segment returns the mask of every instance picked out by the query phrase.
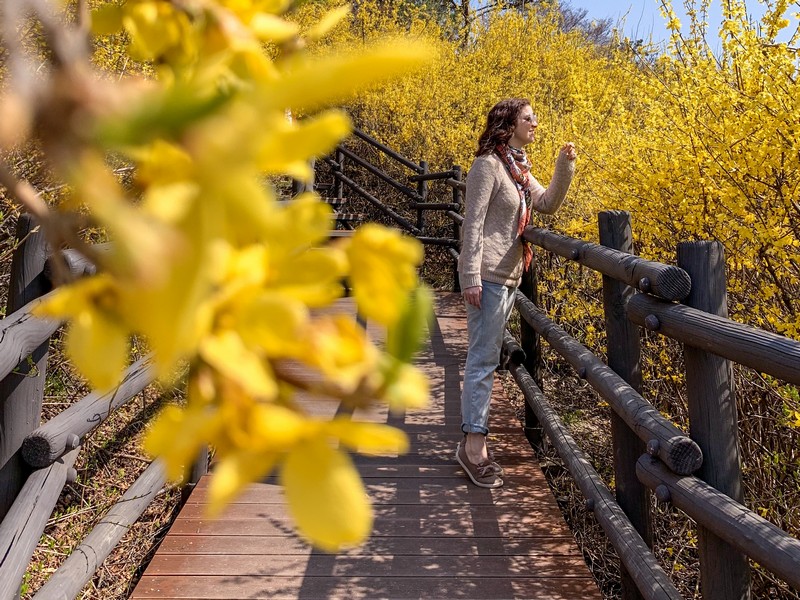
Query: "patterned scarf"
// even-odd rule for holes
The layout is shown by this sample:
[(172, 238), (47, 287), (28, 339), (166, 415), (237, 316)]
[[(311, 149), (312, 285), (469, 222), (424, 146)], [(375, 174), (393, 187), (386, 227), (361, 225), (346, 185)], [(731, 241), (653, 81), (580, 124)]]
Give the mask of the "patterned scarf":
[[(530, 211), (526, 203), (526, 198), (531, 187), (530, 180), (528, 176), (531, 166), (524, 149), (516, 149), (507, 144), (498, 144), (494, 151), (502, 161), (513, 180), (518, 190), (520, 198), (520, 214), (518, 222), (518, 234), (521, 235), (531, 219)], [(529, 243), (522, 239), (524, 268), (527, 270), (530, 266), (532, 259), (532, 250)]]

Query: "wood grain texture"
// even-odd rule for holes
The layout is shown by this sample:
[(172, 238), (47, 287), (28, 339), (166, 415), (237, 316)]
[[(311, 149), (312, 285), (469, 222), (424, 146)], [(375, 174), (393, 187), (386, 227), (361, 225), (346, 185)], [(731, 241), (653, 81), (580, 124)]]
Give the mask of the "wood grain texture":
[(670, 501), (697, 522), (723, 540), (746, 554), (763, 567), (773, 572), (795, 589), (800, 589), (800, 541), (746, 507), (696, 477), (681, 477), (672, 473), (659, 462), (644, 454), (637, 463), (637, 474), (652, 490), (663, 484), (669, 491)]
[(582, 241), (555, 233), (547, 229), (528, 227), (524, 233), (524, 239), (556, 254), (575, 261), (600, 273), (643, 291), (668, 300), (682, 300), (690, 293), (691, 280), (688, 274), (678, 267), (643, 259), (637, 256), (589, 242)]
[[(704, 461), (697, 473), (698, 477), (738, 502), (743, 502), (744, 496), (738, 440), (738, 419), (732, 368), (729, 360), (684, 343), (684, 360), (686, 367), (686, 389), (691, 435), (703, 451)], [(698, 529), (698, 551), (700, 562), (700, 587), (705, 600), (747, 600), (751, 597), (750, 586), (750, 565), (745, 555), (701, 525)], [(691, 294), (684, 300), (687, 306), (724, 318), (728, 317), (724, 250), (721, 243), (700, 241), (678, 243), (678, 263), (691, 275), (693, 284)]]
[(140, 475), (134, 483), (112, 507), (81, 543), (75, 548), (64, 562), (39, 590), (34, 597), (35, 600), (57, 600), (77, 598), (84, 587), (94, 575), (96, 571), (122, 538), (141, 515), (165, 483), (166, 479), (163, 464), (159, 461), (155, 461)]
[(645, 444), (655, 439), (658, 443), (658, 456), (676, 472), (682, 474), (691, 474), (702, 465), (703, 455), (697, 444), (667, 419), (624, 380), (589, 350), (555, 324), (539, 309), (518, 292), (516, 303), (522, 317), (529, 324), (576, 369), (609, 404), (615, 412)]
[(75, 436), (80, 439), (103, 423), (111, 413), (134, 397), (155, 379), (156, 370), (150, 355), (136, 362), (128, 368), (117, 387), (107, 392), (92, 392), (25, 437), (22, 447), (22, 456), (27, 463), (34, 467), (42, 467), (52, 463), (70, 446), (70, 437)]
[(592, 503), (594, 514), (621, 560), (627, 573), (639, 594), (647, 600), (680, 600), (682, 597), (612, 495), (610, 491), (592, 466), (588, 458), (579, 447), (524, 367), (512, 367), (512, 373), (523, 391), (526, 400), (532, 407), (550, 440), (586, 499)]
[[(205, 518), (209, 478), (202, 477), (133, 593), (134, 598), (516, 598), (600, 600), (601, 596), (536, 462), (513, 409), (498, 380), (494, 388), (489, 443), (506, 472), (504, 487), (491, 490), (473, 486), (454, 459), (457, 444), (460, 440), (460, 385), (467, 344), (463, 302), (457, 294), (443, 294), (437, 297), (437, 317), (430, 331), (430, 342), (415, 361), (431, 380), (432, 396), (429, 408), (396, 416), (380, 410), (356, 411), (354, 418), (385, 422), (406, 430), (412, 446), (407, 456), (355, 457), (375, 511), (374, 531), (364, 545), (333, 555), (321, 553), (297, 536), (280, 488), (273, 477), (252, 485), (215, 520)], [(302, 406), (329, 414), (332, 408), (305, 398)]]
[(796, 385), (800, 385), (800, 342), (795, 340), (687, 306), (665, 302), (643, 294), (639, 294), (631, 298), (627, 306), (628, 317), (639, 326), (647, 326), (647, 317), (653, 314), (658, 320), (656, 332), (701, 350), (707, 351)]
[[(630, 429), (622, 418), (612, 411), (610, 418), (611, 423), (615, 497), (618, 503), (646, 544), (652, 548), (652, 528), (649, 490), (636, 478), (635, 467), (637, 459), (645, 450), (645, 443)], [(603, 304), (606, 329), (608, 366), (631, 386), (636, 392), (641, 393), (640, 341), (639, 329), (627, 319), (625, 312), (626, 303), (635, 293), (634, 288), (605, 274), (602, 278)], [(604, 246), (630, 254), (634, 251), (630, 214), (623, 211), (603, 211), (598, 216), (599, 241)], [(642, 597), (630, 575), (622, 569), (622, 600), (640, 600)]]

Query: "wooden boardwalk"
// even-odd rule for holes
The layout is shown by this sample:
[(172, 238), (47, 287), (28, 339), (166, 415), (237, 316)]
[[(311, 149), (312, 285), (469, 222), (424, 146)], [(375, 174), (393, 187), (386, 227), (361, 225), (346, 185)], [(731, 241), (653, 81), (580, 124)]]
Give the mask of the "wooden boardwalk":
[[(566, 525), (510, 405), (498, 384), (494, 391), (490, 444), (505, 472), (505, 487), (490, 491), (471, 484), (453, 457), (460, 437), (459, 390), (466, 348), (466, 324), (460, 295), (442, 293), (437, 300), (437, 317), (428, 347), (417, 362), (428, 374), (432, 387), (431, 407), (399, 417), (377, 409), (356, 412), (353, 418), (386, 422), (405, 429), (413, 443), (409, 454), (398, 457), (356, 459), (377, 512), (372, 536), (364, 546), (334, 556), (315, 550), (294, 535), (279, 486), (270, 480), (253, 485), (217, 520), (204, 519), (207, 484), (204, 478), (194, 490), (137, 586), (131, 598), (299, 598), (388, 598), (509, 598), (548, 600), (602, 599)], [(309, 410), (333, 412), (335, 406), (308, 402)]]

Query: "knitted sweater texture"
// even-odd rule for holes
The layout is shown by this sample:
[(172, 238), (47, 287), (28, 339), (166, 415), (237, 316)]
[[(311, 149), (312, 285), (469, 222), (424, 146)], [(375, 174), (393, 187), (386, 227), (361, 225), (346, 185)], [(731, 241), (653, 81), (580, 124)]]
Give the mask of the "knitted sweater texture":
[[(465, 217), (462, 227), (462, 244), (458, 266), (461, 289), (481, 285), (481, 280), (510, 286), (519, 286), (523, 270), (522, 259), (522, 240), (518, 233), (518, 223), (520, 215), (520, 198), (516, 185), (502, 162), (495, 153), (478, 156), (473, 163), (466, 180)], [(559, 154), (551, 182), (546, 189), (533, 177), (530, 195), (532, 209), (542, 213), (553, 214), (561, 206), (573, 177), (575, 161)]]

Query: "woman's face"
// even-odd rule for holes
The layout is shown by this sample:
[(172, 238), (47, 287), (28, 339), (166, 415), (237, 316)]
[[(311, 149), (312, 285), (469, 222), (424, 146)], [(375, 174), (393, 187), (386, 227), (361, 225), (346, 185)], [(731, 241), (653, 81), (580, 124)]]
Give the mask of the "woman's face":
[(538, 119), (529, 105), (522, 108), (516, 119), (515, 127), (510, 138), (509, 143), (512, 147), (520, 148), (532, 142), (535, 136), (535, 131), (538, 126)]

